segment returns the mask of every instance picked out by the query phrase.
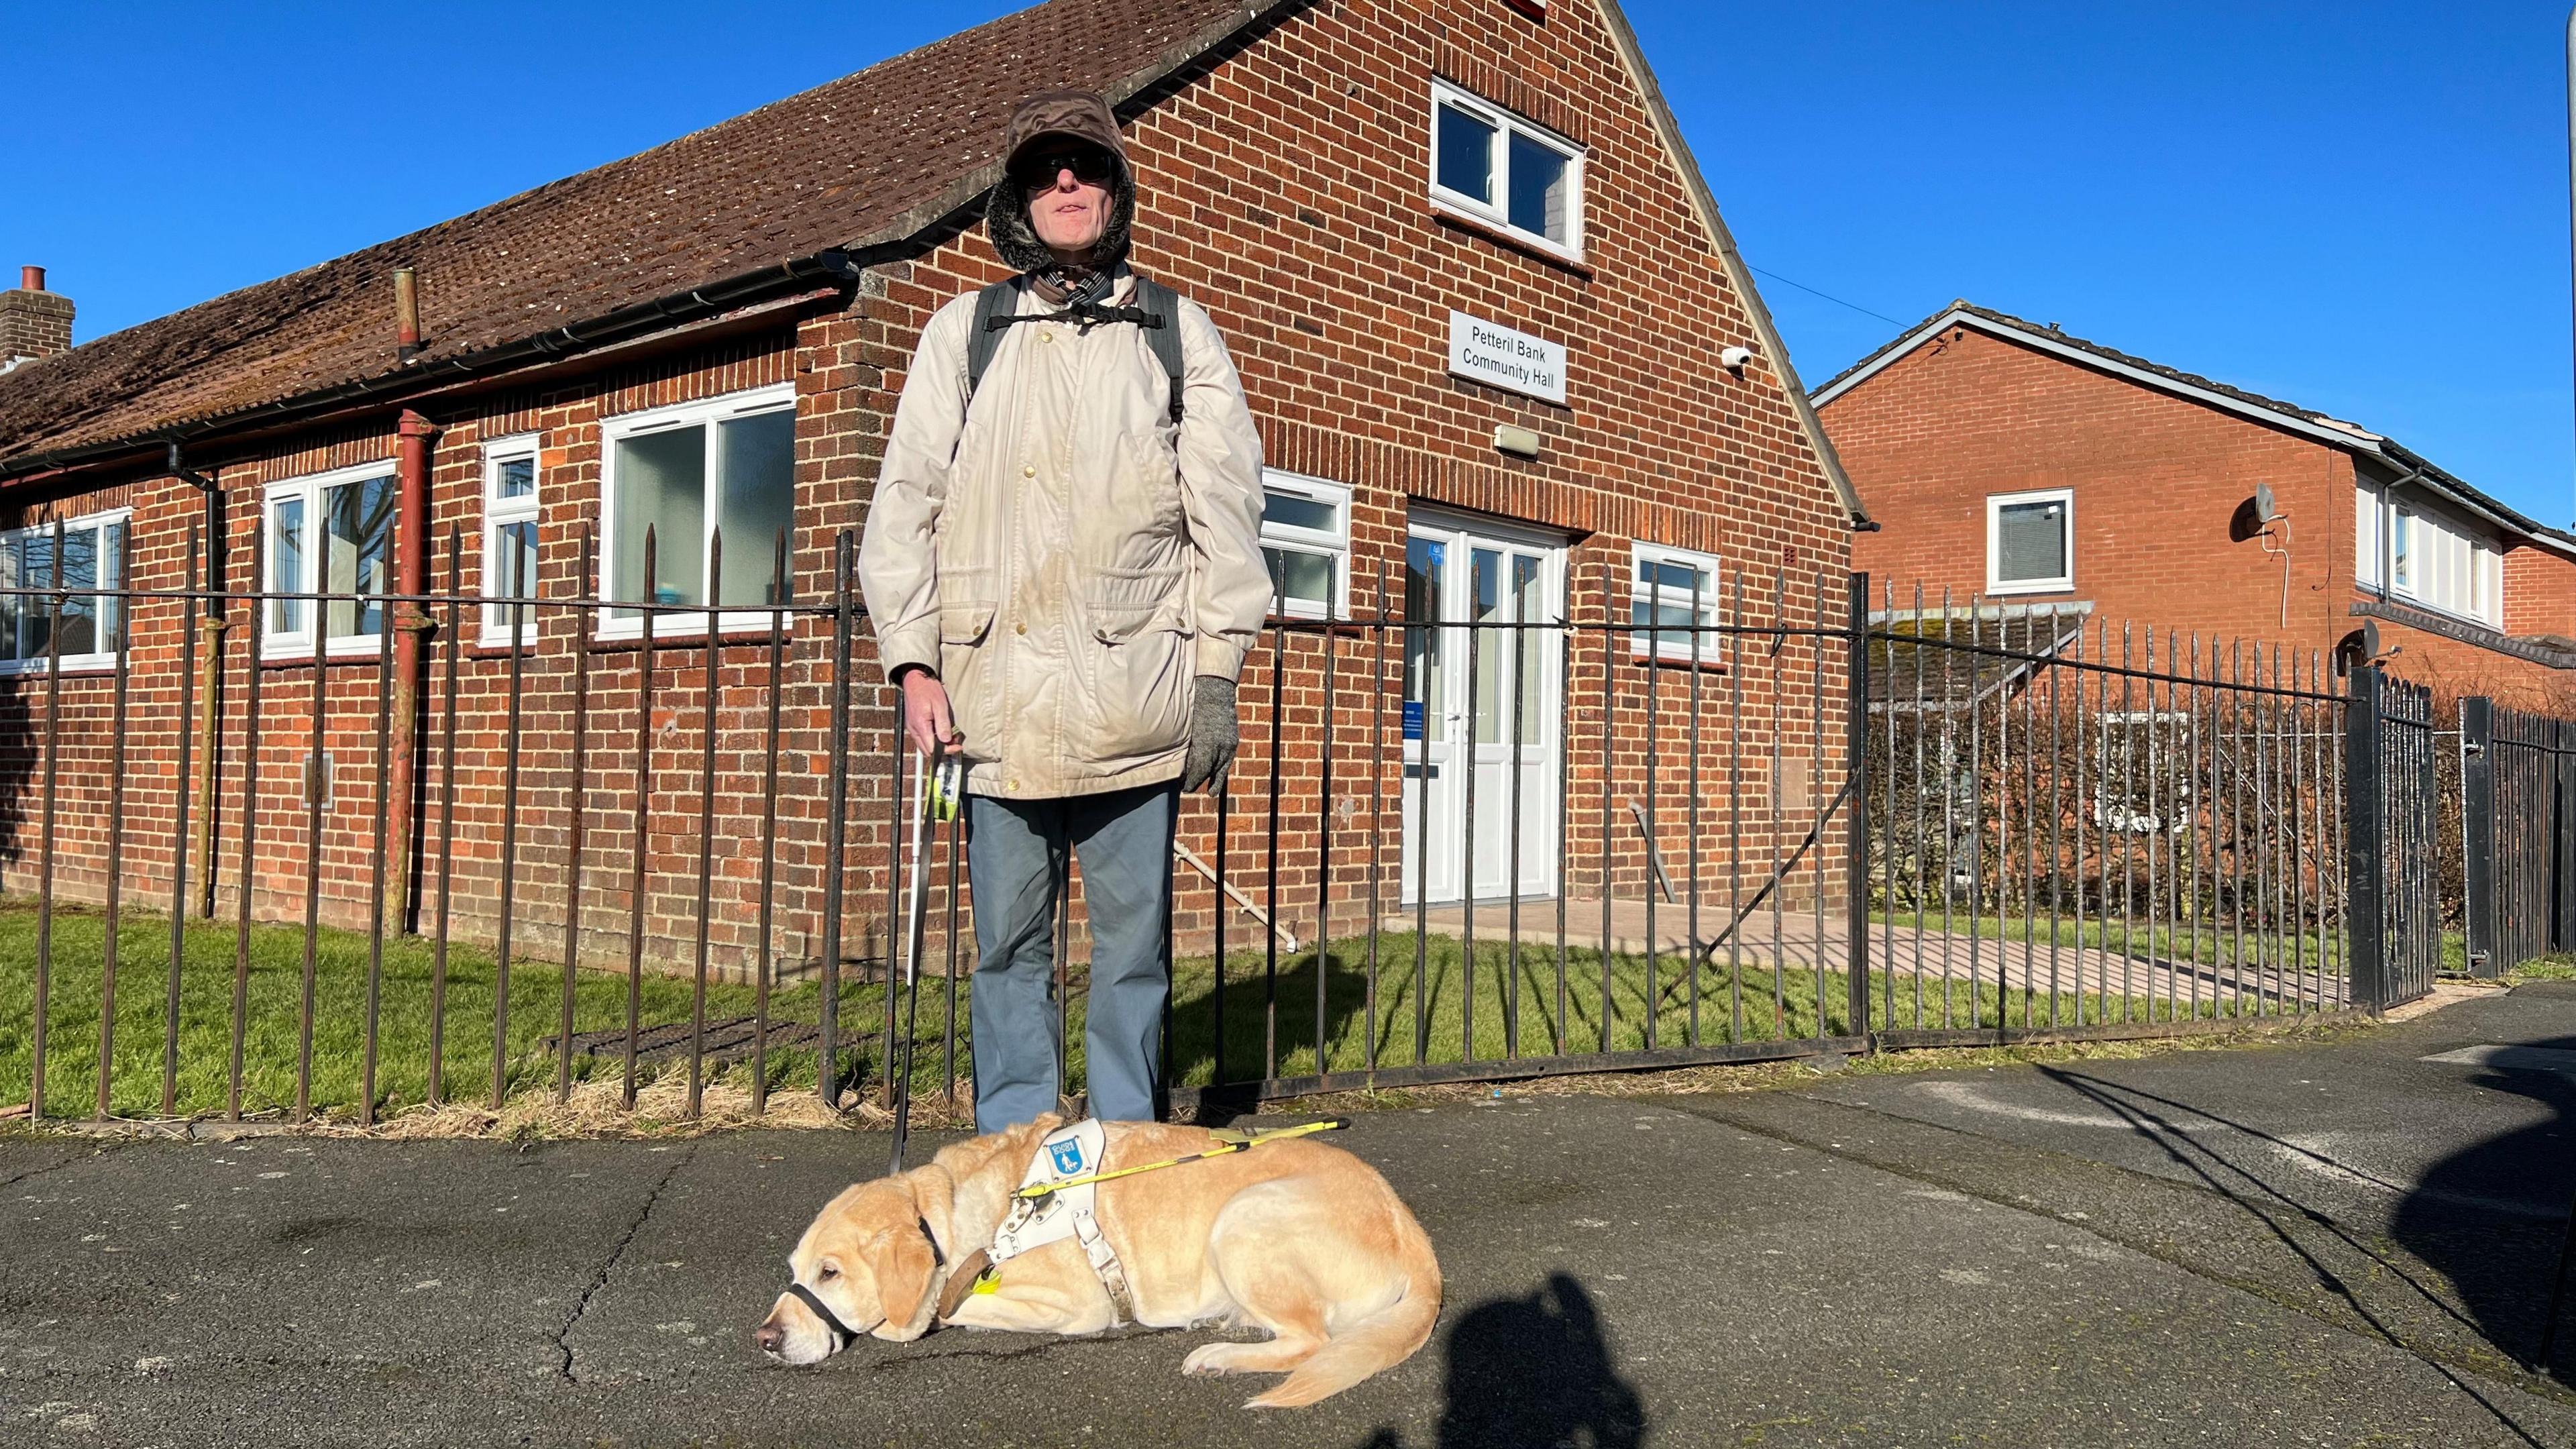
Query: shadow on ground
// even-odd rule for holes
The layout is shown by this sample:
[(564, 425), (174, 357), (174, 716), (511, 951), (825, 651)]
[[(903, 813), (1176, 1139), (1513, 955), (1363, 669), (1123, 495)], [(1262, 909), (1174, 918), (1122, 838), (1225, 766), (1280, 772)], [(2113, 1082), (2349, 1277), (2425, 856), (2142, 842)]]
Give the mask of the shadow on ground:
[[(2565, 1216), (2576, 1175), (2576, 1080), (2555, 1071), (2492, 1070), (2474, 1079), (2477, 1086), (2527, 1097), (2551, 1109), (2552, 1118), (2467, 1145), (2428, 1169), (2395, 1213), (2391, 1233), (2410, 1253), (2444, 1272), (2489, 1341), (2523, 1365), (2540, 1368), (2560, 1384), (2576, 1385), (2576, 1314), (2562, 1309), (2549, 1364), (2539, 1365), (2552, 1286), (2571, 1227)], [(2479, 1205), (2506, 1196), (2551, 1204), (2557, 1210), (2541, 1216), (2500, 1214)], [(2576, 1053), (2576, 1036), (2527, 1043), (2533, 1048)]]
[[(2468, 1177), (2465, 1160), (2528, 1134), (2507, 1133), (2440, 1163), (2399, 1206), (2391, 1228), (2404, 1253), (2390, 1251), (2385, 1239), (2347, 1224), (2277, 1169), (2282, 1154), (2358, 1180), (2378, 1181), (2359, 1168), (2235, 1118), (2083, 1071), (2043, 1066), (2040, 1073), (2128, 1122), (2207, 1189), (2244, 1210), (2260, 1229), (2304, 1262), (2319, 1286), (2346, 1306), (2367, 1332), (2400, 1349), (2408, 1348), (2407, 1326), (2374, 1306), (2379, 1291), (2348, 1276), (2357, 1262), (2371, 1278), (2402, 1285), (2428, 1311), (2471, 1325), (2497, 1348), (2527, 1364), (2537, 1332), (2498, 1333), (2500, 1323), (2537, 1321), (2533, 1284), (2545, 1295), (2546, 1277), (2532, 1262), (2536, 1238), (2546, 1236), (2554, 1251), (2559, 1221), (2550, 1219), (2545, 1233), (2530, 1232), (2531, 1219), (2498, 1213), (2493, 1194), (2459, 1194), (2438, 1184)], [(2542, 1442), (2525, 1429), (2490, 1385), (2428, 1355), (2418, 1355), (2518, 1441), (2538, 1448)], [(2248, 1144), (2243, 1149), (2191, 1136), (2187, 1128), (2196, 1123), (2218, 1124)], [(2425, 1266), (2447, 1275), (2469, 1307), (2467, 1318), (2445, 1298), (2444, 1284), (2426, 1279)], [(2440, 1221), (2443, 1232), (2410, 1240), (2405, 1225)], [(2520, 1258), (2524, 1266), (2501, 1273), (2481, 1256)], [(2464, 1272), (2491, 1286), (2482, 1301), (2463, 1281)], [(2516, 1297), (2533, 1304), (2527, 1311), (2513, 1306)], [(2492, 1173), (2480, 1171), (2477, 1180), (2492, 1184)]]
[[(1635, 1449), (1646, 1442), (1646, 1424), (1642, 1396), (1617, 1370), (1594, 1300), (1573, 1277), (1559, 1272), (1530, 1295), (1487, 1300), (1456, 1317), (1439, 1349), (1446, 1361), (1445, 1404), (1438, 1426), (1437, 1449), (1542, 1449), (1581, 1445), (1585, 1449)], [(1361, 1449), (1417, 1449), (1393, 1429), (1380, 1429)]]

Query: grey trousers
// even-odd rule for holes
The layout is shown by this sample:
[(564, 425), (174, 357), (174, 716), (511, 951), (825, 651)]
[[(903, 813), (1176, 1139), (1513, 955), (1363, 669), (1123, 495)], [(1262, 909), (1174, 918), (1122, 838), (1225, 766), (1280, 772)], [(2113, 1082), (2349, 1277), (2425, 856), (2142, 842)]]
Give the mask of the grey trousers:
[(1104, 1120), (1153, 1120), (1163, 1011), (1169, 990), (1168, 921), (1179, 788), (1176, 782), (1098, 795), (1023, 801), (976, 795), (969, 800), (969, 866), (979, 958), (972, 977), (971, 1018), (978, 1132), (996, 1132), (1056, 1109), (1061, 1052), (1053, 994), (1054, 928), (1062, 861), (1069, 855), (1081, 865), (1093, 950), (1087, 1001), (1086, 1052), (1090, 1114)]

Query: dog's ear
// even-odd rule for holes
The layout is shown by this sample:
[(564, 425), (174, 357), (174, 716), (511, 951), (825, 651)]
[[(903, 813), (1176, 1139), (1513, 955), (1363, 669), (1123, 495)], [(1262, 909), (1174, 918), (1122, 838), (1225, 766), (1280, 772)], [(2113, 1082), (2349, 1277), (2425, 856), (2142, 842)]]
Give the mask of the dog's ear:
[(954, 1201), (955, 1183), (948, 1169), (935, 1163), (906, 1174), (918, 1212), (940, 1241), (954, 1243), (956, 1239), (954, 1228)]
[(916, 1223), (907, 1223), (890, 1231), (868, 1256), (887, 1328), (909, 1332), (931, 1290), (935, 1264), (932, 1245)]

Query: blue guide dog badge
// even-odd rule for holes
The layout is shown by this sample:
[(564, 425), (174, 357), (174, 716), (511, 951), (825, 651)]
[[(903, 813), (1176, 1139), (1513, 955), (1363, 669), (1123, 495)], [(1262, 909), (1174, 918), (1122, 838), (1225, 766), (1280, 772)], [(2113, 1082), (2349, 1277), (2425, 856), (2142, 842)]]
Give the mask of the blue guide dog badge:
[(1059, 1174), (1066, 1176), (1078, 1175), (1083, 1169), (1084, 1162), (1081, 1144), (1077, 1139), (1048, 1143), (1053, 1165)]

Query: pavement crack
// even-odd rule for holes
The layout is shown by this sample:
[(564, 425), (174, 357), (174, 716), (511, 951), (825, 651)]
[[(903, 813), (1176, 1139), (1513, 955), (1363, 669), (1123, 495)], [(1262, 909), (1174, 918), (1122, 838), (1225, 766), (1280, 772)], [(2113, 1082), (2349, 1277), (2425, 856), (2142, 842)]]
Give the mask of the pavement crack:
[(37, 1177), (95, 1160), (115, 1148), (103, 1145), (96, 1148), (87, 1155), (24, 1170), (0, 1178), (0, 1191)]
[(581, 1383), (574, 1371), (575, 1354), (568, 1337), (582, 1319), (596, 1294), (606, 1285), (623, 1255), (640, 1233), (670, 1181), (695, 1155), (697, 1144), (693, 1143), (677, 1156), (653, 1184), (626, 1228), (580, 1295), (561, 1328), (553, 1334), (552, 1340), (561, 1360), (557, 1367), (557, 1375), (568, 1383)]

